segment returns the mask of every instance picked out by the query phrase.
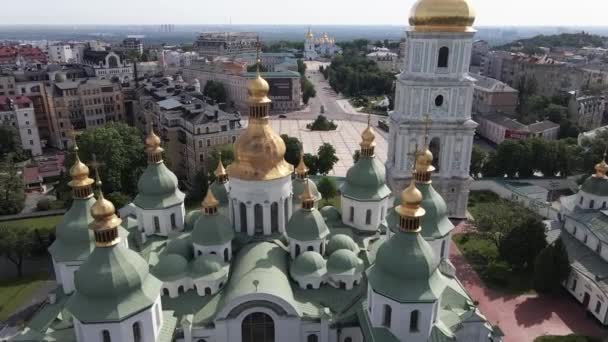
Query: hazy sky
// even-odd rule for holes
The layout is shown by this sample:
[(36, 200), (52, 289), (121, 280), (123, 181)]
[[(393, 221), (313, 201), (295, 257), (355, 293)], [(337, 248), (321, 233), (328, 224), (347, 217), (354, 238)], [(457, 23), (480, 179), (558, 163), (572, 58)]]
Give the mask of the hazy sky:
[[(18, 1), (2, 0), (0, 15), (0, 24), (158, 24), (162, 23), (181, 24), (227, 24), (231, 19), (234, 24), (377, 24), (406, 25), (410, 7), (416, 0), (260, 0), (256, 1), (238, 0), (110, 0), (95, 1), (75, 0), (29, 0), (24, 3)], [(545, 25), (560, 26), (573, 25), (588, 26), (607, 25), (608, 0), (472, 0), (478, 14), (476, 25)]]

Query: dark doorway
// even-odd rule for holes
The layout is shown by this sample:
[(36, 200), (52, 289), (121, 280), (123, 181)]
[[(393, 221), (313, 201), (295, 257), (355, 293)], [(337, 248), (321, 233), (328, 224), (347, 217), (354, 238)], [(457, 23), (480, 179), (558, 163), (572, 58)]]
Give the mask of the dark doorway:
[(242, 325), (242, 342), (275, 342), (275, 331), (273, 319), (268, 315), (264, 313), (253, 313), (244, 318)]

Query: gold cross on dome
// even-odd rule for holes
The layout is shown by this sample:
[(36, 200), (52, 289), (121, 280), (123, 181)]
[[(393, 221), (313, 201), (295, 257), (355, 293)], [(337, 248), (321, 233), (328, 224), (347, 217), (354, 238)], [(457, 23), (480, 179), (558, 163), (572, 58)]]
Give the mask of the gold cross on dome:
[(256, 70), (259, 75), (260, 72), (260, 66), (261, 62), (260, 53), (261, 45), (259, 35), (257, 37), (255, 47), (256, 45)]
[(105, 164), (105, 163), (98, 162), (95, 154), (92, 154), (92, 161), (87, 165), (90, 167), (94, 170), (95, 174), (96, 184), (99, 188), (101, 186), (101, 182), (99, 174), (99, 168), (106, 165)]
[(416, 160), (416, 156), (418, 152), (418, 142), (417, 144), (416, 142), (414, 151), (410, 152), (407, 153), (408, 159), (411, 158), (412, 158), (412, 171), (416, 170), (415, 169)]
[(73, 144), (74, 148), (74, 150), (78, 151), (77, 141), (77, 137), (83, 134), (82, 133), (75, 130), (72, 128), (73, 129), (69, 129), (66, 134), (67, 136)]

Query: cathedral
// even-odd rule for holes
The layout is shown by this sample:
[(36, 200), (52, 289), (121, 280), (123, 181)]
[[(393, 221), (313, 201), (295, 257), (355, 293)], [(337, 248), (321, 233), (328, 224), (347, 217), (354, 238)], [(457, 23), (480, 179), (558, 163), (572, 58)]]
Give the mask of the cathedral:
[[(295, 168), (284, 160), (286, 146), (269, 124), (269, 84), (259, 74), (248, 82), (249, 124), (234, 143), (235, 160), (226, 168), (220, 160), (215, 171), (215, 178), (198, 210), (186, 213), (177, 178), (164, 164), (162, 141), (150, 127), (144, 142), (148, 165), (139, 181), (137, 198), (118, 215), (113, 204), (104, 198), (98, 174), (93, 181), (88, 166), (79, 159), (75, 144), (75, 162), (70, 171), (74, 202), (56, 229), (57, 240), (49, 247), (59, 287), (15, 341), (134, 342), (268, 342), (281, 341), (326, 342), (397, 341), (415, 342), (438, 341), (484, 342), (501, 340), (501, 331), (488, 323), (455, 275), (455, 270), (448, 257), (453, 223), (448, 219), (450, 206), (433, 186), (433, 174), (441, 172), (452, 158), (468, 163), (463, 146), (457, 146), (458, 137), (464, 138), (470, 123), (457, 119), (459, 104), (468, 101), (469, 81), (455, 76), (462, 67), (461, 58), (435, 79), (429, 77), (432, 62), (448, 44), (460, 56), (469, 56), (474, 14), (468, 0), (419, 0), (411, 12), (410, 50), (421, 56), (400, 79), (401, 110), (392, 116), (400, 145), (391, 148), (395, 165), (409, 173), (404, 190), (393, 195), (387, 183), (387, 169), (375, 156), (375, 133), (369, 125), (361, 134), (360, 145), (361, 157), (348, 172), (340, 190), (340, 208), (319, 205), (322, 198), (302, 159)], [(445, 95), (446, 111), (430, 111), (440, 118), (424, 128), (407, 126), (406, 120), (420, 120), (428, 108), (424, 103), (435, 91)], [(442, 137), (439, 165), (432, 148), (435, 137)], [(418, 108), (408, 104), (408, 91), (419, 91)], [(467, 188), (463, 177), (447, 180), (461, 192)], [(95, 172), (101, 164), (93, 162)]]
[(310, 27), (305, 37), (304, 48), (304, 59), (310, 61), (318, 59), (318, 58), (327, 57), (331, 58), (333, 56), (342, 52), (342, 49), (336, 43), (334, 37), (329, 37), (327, 33), (323, 33), (320, 37), (315, 37)]

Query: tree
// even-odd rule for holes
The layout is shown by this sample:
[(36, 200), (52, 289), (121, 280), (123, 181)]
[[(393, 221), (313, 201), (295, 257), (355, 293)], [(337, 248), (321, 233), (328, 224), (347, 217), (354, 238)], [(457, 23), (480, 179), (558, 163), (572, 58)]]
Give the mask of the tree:
[(316, 97), (316, 90), (314, 86), (310, 80), (304, 76), (304, 77), (301, 78), (302, 98), (304, 104), (307, 105), (309, 102), (310, 98), (312, 98)]
[[(123, 123), (110, 123), (103, 127), (87, 130), (78, 138), (79, 154), (82, 161), (92, 161), (92, 154), (96, 155), (98, 161), (103, 164), (99, 171), (102, 179), (104, 193), (120, 192), (133, 198), (138, 193), (137, 183), (147, 164), (147, 159), (144, 149), (143, 140), (140, 131)], [(71, 154), (65, 160), (64, 165), (67, 171), (73, 165), (75, 156)], [(67, 172), (64, 176), (64, 182), (70, 180)]]
[(301, 149), (302, 151), (302, 143), (297, 138), (288, 136), (287, 134), (280, 135), (286, 146), (285, 160), (294, 166), (296, 166), (299, 164)]
[(317, 185), (317, 188), (319, 192), (325, 200), (329, 200), (337, 195), (337, 186), (334, 180), (328, 177), (322, 177), (319, 181)]
[(209, 80), (205, 85), (203, 92), (203, 95), (213, 100), (215, 104), (226, 103), (227, 99), (227, 94), (223, 83), (213, 80)]
[(0, 215), (5, 215), (18, 214), (23, 210), (25, 203), (25, 194), (23, 182), (21, 176), (17, 173), (17, 169), (10, 155), (6, 155), (4, 162), (0, 162)]
[(127, 205), (132, 201), (131, 197), (123, 193), (119, 192), (113, 192), (106, 195), (105, 194), (106, 199), (107, 199), (114, 204), (114, 206), (118, 209), (122, 208)]
[(234, 145), (232, 144), (223, 144), (225, 145), (216, 146), (211, 152), (208, 157), (206, 166), (208, 171), (208, 177), (210, 181), (214, 181), (215, 177), (214, 172), (217, 168), (220, 154), (221, 153), (222, 164), (226, 167), (231, 164), (235, 160)]
[(475, 178), (479, 176), (482, 172), (483, 165), (487, 157), (487, 153), (482, 149), (476, 145), (473, 145), (471, 160), (470, 171), (471, 176)]
[(560, 237), (551, 245), (543, 249), (536, 258), (534, 268), (534, 288), (541, 293), (555, 293), (561, 289), (561, 285), (568, 277), (571, 271), (571, 266), (568, 257), (567, 251)]
[[(247, 69), (248, 72), (257, 72), (258, 70), (258, 65), (256, 64), (255, 64), (248, 66)], [(268, 70), (264, 65), (260, 64), (259, 67), (259, 71), (262, 72), (267, 72)]]
[(311, 175), (316, 175), (320, 172), (319, 171), (318, 167), (319, 159), (316, 155), (309, 154), (308, 153), (304, 154), (304, 161), (308, 169), (309, 169), (308, 174)]
[(303, 60), (302, 59), (298, 59), (297, 62), (298, 72), (300, 73), (301, 77), (305, 78), (306, 77), (305, 75), (307, 68), (307, 67)]
[(30, 230), (23, 228), (18, 228), (0, 227), (0, 254), (4, 255), (9, 261), (15, 265), (18, 277), (22, 277), (23, 273), (23, 262), (25, 258), (31, 254), (34, 247), (34, 241), (33, 236)]
[(486, 203), (478, 203), (475, 207), (475, 222), (477, 229), (491, 241), (497, 248), (500, 252), (500, 247), (504, 237), (508, 235), (512, 229), (521, 225), (529, 219), (538, 217), (532, 212), (523, 206), (504, 200), (499, 200)]
[(330, 143), (325, 143), (319, 147), (317, 155), (318, 155), (318, 170), (320, 174), (325, 175), (329, 173), (333, 168), (335, 164), (340, 160), (336, 155), (336, 150)]
[(359, 150), (355, 150), (354, 154), (353, 155), (353, 163), (356, 164), (359, 160), (361, 155), (361, 151)]
[(24, 160), (25, 158), (20, 139), (18, 130), (14, 126), (6, 125), (0, 125), (0, 160), (5, 160), (8, 155), (12, 153), (13, 160), (18, 161)]
[(193, 182), (192, 186), (190, 190), (187, 195), (187, 201), (190, 203), (198, 202), (202, 201), (207, 192), (209, 183), (209, 179), (206, 170), (199, 170), (195, 176)]
[(337, 125), (335, 124), (333, 120), (332, 121), (328, 120), (326, 116), (324, 115), (318, 115), (316, 119), (311, 123), (306, 126), (309, 129), (313, 131), (326, 131), (335, 130), (337, 129)]
[(521, 157), (524, 152), (521, 147), (523, 146), (519, 142), (511, 140), (506, 140), (498, 146), (496, 155), (496, 159), (498, 174), (505, 174), (511, 178), (516, 176), (519, 168)]
[(511, 229), (508, 233), (504, 235), (500, 243), (499, 252), (500, 257), (514, 268), (519, 270), (533, 267), (533, 263), (537, 256), (547, 245), (545, 231), (545, 227), (542, 221), (536, 217), (528, 217), (526, 220), (521, 222)]

